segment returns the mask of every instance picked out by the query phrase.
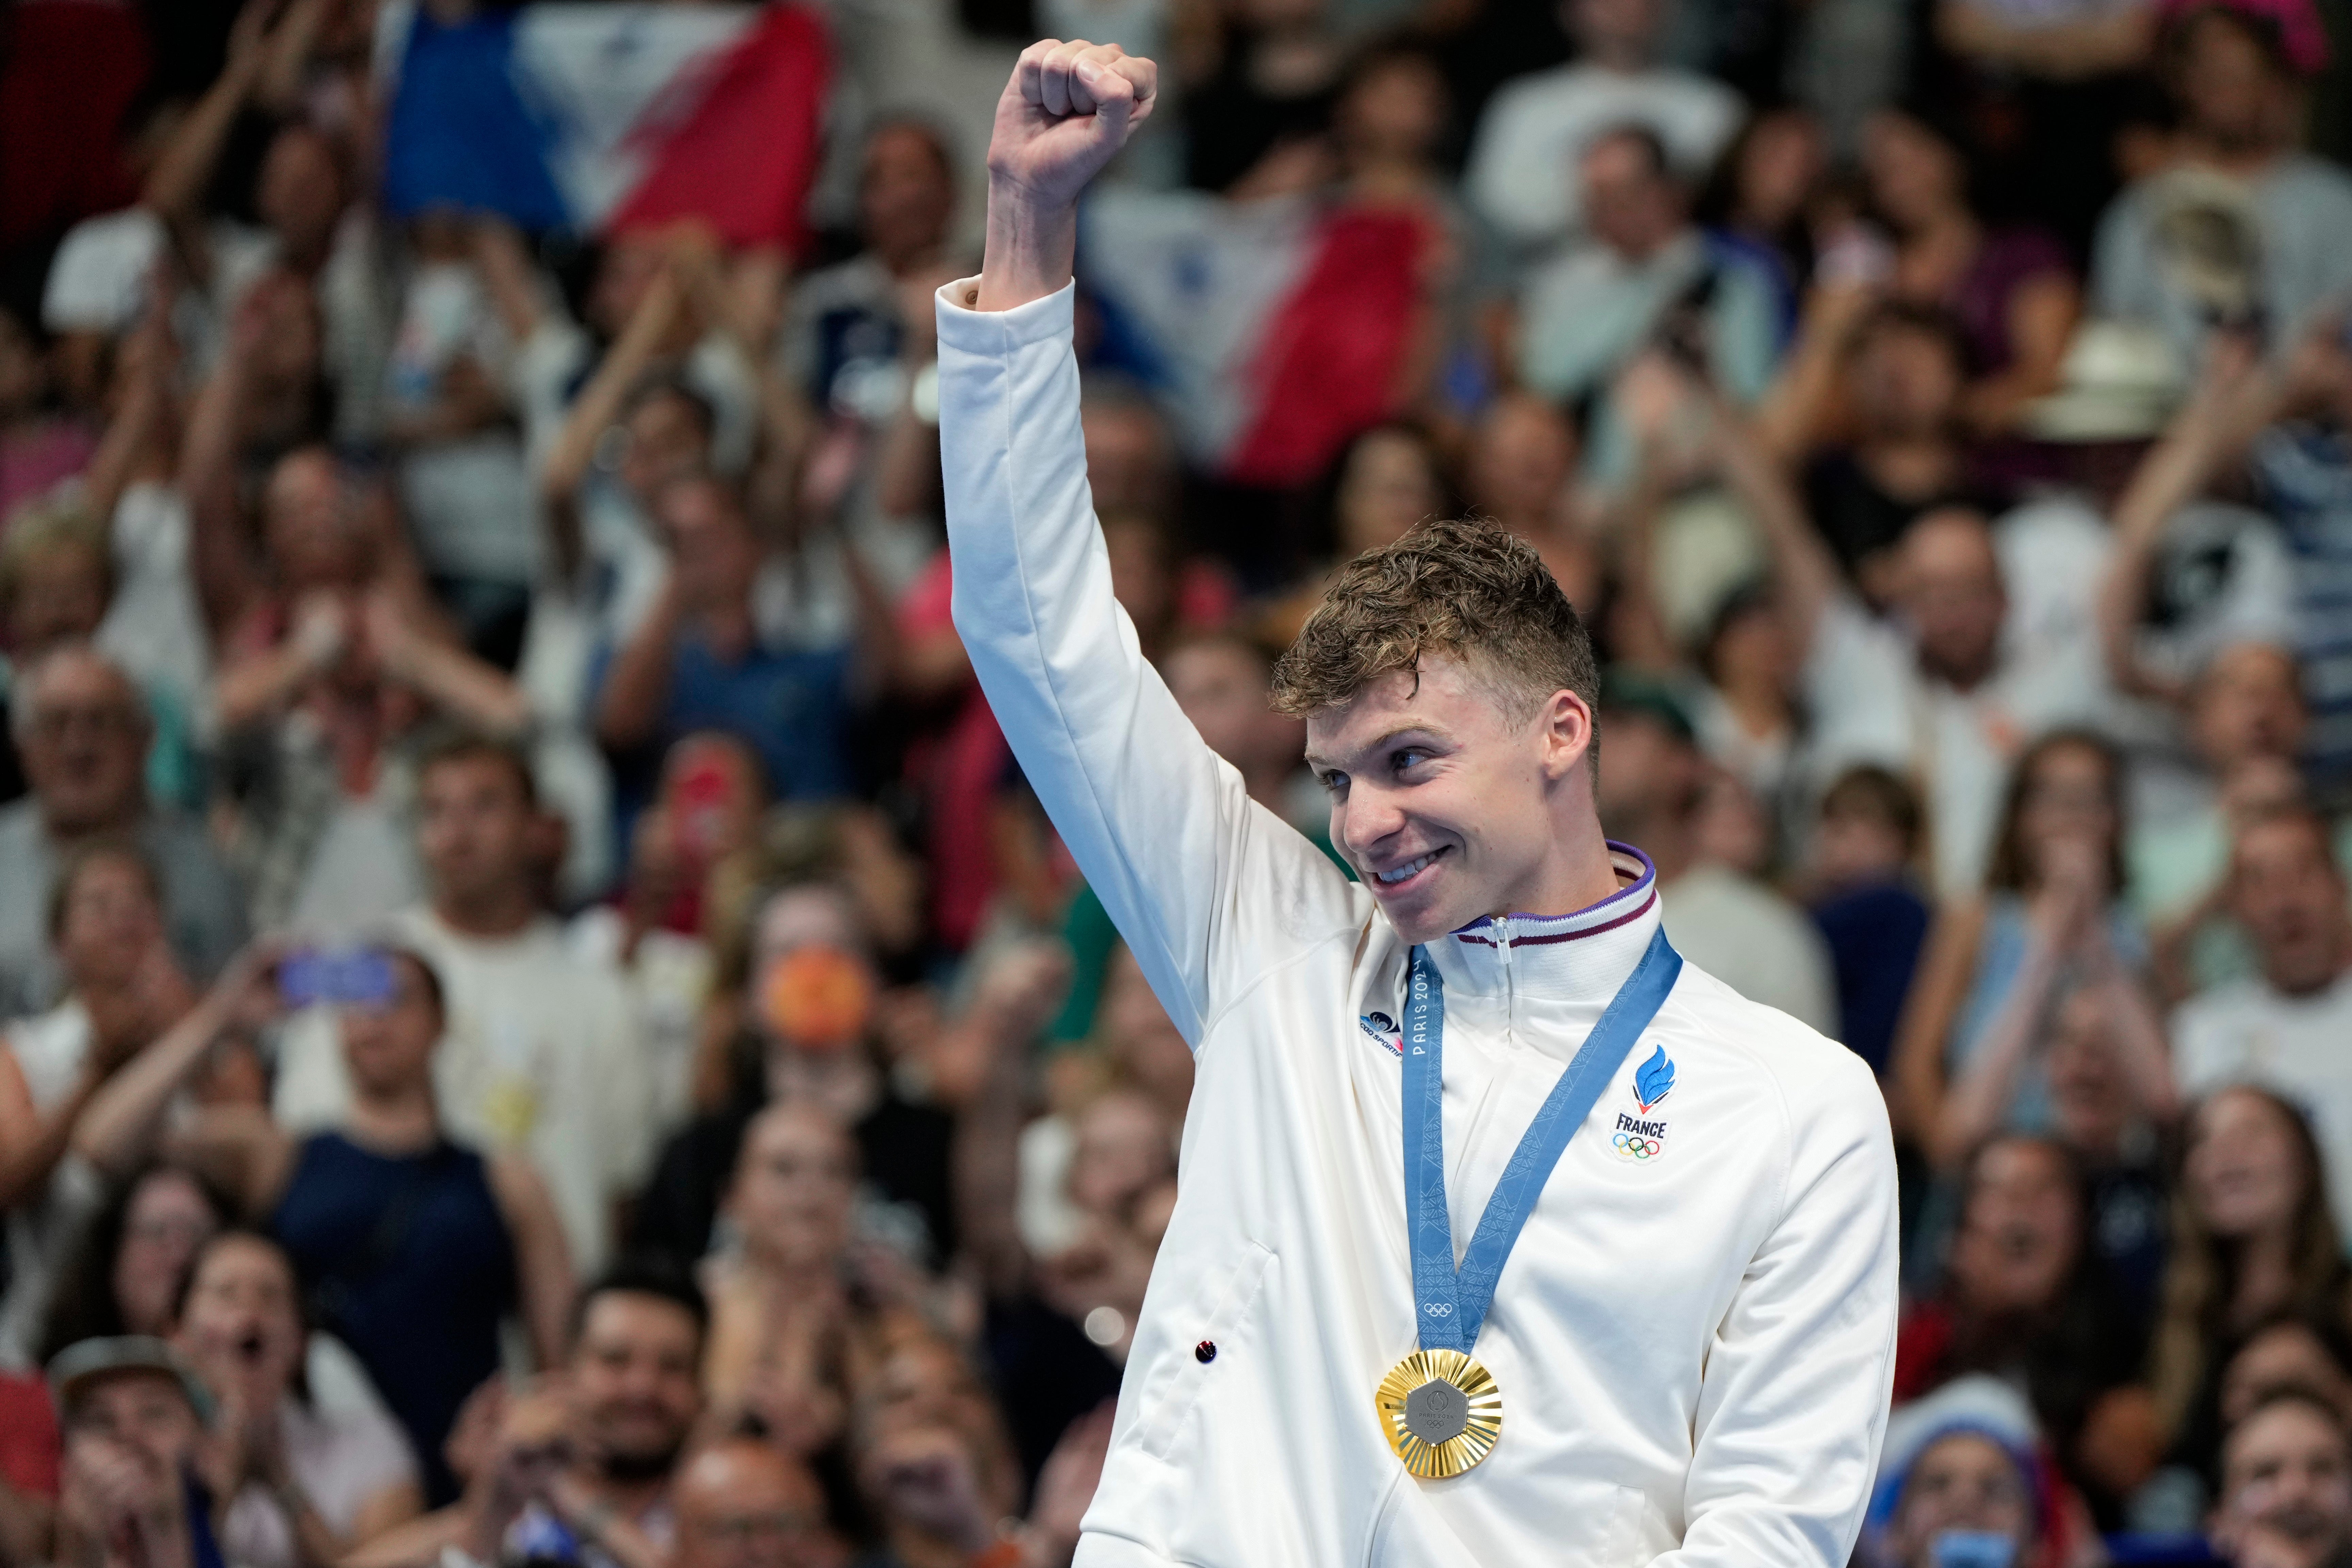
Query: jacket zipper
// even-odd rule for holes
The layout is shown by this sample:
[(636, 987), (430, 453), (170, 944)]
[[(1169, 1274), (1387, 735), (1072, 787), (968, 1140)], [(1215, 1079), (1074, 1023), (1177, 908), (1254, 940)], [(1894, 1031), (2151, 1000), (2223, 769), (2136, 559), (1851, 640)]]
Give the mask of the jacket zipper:
[(1506, 991), (1505, 1043), (1509, 1046), (1516, 1044), (1516, 998), (1515, 977), (1512, 964), (1512, 939), (1508, 914), (1496, 917), (1498, 953)]

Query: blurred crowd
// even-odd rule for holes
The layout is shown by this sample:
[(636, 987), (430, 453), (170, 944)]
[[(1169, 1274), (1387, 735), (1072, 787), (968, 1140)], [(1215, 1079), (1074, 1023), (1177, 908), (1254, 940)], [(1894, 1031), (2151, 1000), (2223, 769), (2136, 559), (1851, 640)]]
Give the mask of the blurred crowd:
[(1705, 969), (1843, 1040), (1879, 1073), (1903, 1157), (1906, 1292), (1886, 1456), (1856, 1560), (1870, 1568), (2081, 1568), (2108, 1561), (2321, 1568), (2352, 1562), (2352, 175), (2332, 0), (822, 0), (823, 134), (801, 244), (733, 246), (693, 219), (581, 234), (383, 197), (388, 100), (404, 30), (496, 22), (486, 0), (15, 0), (0, 31), (0, 1563), (99, 1567), (1058, 1568), (1072, 1552), (1176, 1180), (1192, 1059), (1024, 785), (948, 619), (931, 294), (976, 267), (985, 127), (1016, 50), (1043, 34), (1115, 41), (1162, 61), (1162, 106), (1084, 212), (1078, 306), (1087, 458), (1119, 601), (1185, 712), (1260, 802), (1345, 862), (1267, 676), (1335, 563), (1437, 515), (1494, 517), (1540, 550), (1602, 648), (1601, 818), (1656, 862), (1672, 940)]

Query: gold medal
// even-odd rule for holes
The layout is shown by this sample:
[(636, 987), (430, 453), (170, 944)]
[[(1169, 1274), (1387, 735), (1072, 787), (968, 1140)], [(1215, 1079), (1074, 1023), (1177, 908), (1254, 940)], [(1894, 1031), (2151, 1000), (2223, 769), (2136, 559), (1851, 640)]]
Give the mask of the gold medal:
[(1376, 1404), (1384, 1434), (1391, 1447), (1412, 1474), (1422, 1479), (1447, 1479), (1465, 1472), (1487, 1458), (1498, 1439), (1502, 1422), (1502, 1399), (1494, 1379), (1477, 1361), (1457, 1350), (1417, 1350), (1404, 1357), (1386, 1375), (1376, 1392)]

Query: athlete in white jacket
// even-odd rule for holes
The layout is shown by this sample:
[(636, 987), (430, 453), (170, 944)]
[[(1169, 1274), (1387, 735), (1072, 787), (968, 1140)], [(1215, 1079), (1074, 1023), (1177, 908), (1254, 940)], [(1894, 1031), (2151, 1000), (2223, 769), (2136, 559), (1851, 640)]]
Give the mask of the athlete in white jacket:
[[(1843, 1048), (1689, 967), (1652, 971), (1659, 894), (1639, 853), (1603, 842), (1591, 800), (1591, 649), (1532, 553), (1476, 525), (1412, 538), (1345, 572), (1282, 672), (1359, 885), (1260, 805), (1184, 720), (1116, 603), (1085, 476), (1070, 286), (1076, 195), (1152, 105), (1153, 67), (1108, 47), (1042, 43), (1026, 51), (997, 111), (984, 272), (940, 293), (940, 418), (958, 629), (1025, 773), (1197, 1057), (1179, 1192), (1127, 1366), (1111, 1450), (1076, 1558), (1082, 1568), (1349, 1564), (1843, 1565), (1865, 1507), (1888, 1400), (1896, 1301), (1894, 1162), (1881, 1099), (1866, 1067)], [(1432, 1210), (1407, 1228), (1407, 1111), (1439, 1104), (1412, 1125), (1443, 1140), (1441, 1218), (1450, 1218), (1453, 1265), (1499, 1190), (1528, 1191), (1533, 1203), (1470, 1349), (1502, 1392), (1502, 1430), (1485, 1462), (1444, 1480), (1409, 1474), (1374, 1391), (1449, 1308), (1416, 1286)], [(1605, 1074), (1556, 1167), (1531, 1185), (1506, 1168), (1545, 1102), (1618, 994), (1661, 972), (1663, 1004)], [(1443, 988), (1440, 1072), (1406, 1061), (1408, 955), (1418, 944)], [(1407, 1099), (1411, 1072), (1443, 1091)]]

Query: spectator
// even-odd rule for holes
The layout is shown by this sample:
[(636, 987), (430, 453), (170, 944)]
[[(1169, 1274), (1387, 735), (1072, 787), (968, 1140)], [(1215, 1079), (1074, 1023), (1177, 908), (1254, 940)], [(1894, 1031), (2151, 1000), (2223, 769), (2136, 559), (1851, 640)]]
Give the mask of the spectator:
[(2221, 1493), (2210, 1529), (2214, 1543), (2232, 1568), (2262, 1568), (2268, 1563), (2332, 1568), (2352, 1552), (2352, 1448), (2348, 1448), (2341, 1410), (2301, 1391), (2283, 1390), (2269, 1395), (2233, 1425), (2223, 1444)]
[(915, 413), (915, 389), (936, 353), (930, 294), (967, 267), (950, 236), (956, 214), (956, 161), (942, 131), (920, 119), (890, 114), (866, 132), (856, 195), (859, 254), (794, 279), (774, 368), (793, 399), (807, 407), (816, 425), (806, 462), (811, 483), (802, 497), (820, 515), (832, 512), (891, 590), (906, 588), (938, 549), (930, 520), (940, 514), (936, 428)]
[(1990, 229), (1970, 207), (1962, 152), (1917, 114), (1889, 109), (1874, 117), (1865, 131), (1863, 161), (1872, 204), (1894, 230), (1896, 242), (1889, 290), (1895, 298), (1950, 312), (1962, 333), (1969, 382), (1958, 410), (1968, 427), (1984, 434), (2014, 429), (2029, 401), (2053, 391), (2081, 308), (2081, 295), (2063, 246), (2040, 229), (2020, 226)]
[(2088, 1191), (2068, 1151), (2046, 1139), (2001, 1135), (1977, 1149), (1963, 1175), (1959, 1218), (1937, 1291), (1907, 1310), (1899, 1327), (1894, 1396), (1899, 1406), (1968, 1374), (1989, 1374), (2023, 1390), (2053, 1450), (2070, 1469), (2076, 1466), (2085, 1428), (2102, 1398), (2131, 1383), (2144, 1350), (2093, 1246)]
[(875, 1300), (853, 1272), (853, 1205), (858, 1184), (856, 1144), (822, 1110), (788, 1103), (765, 1109), (748, 1125), (724, 1211), (738, 1241), (730, 1251), (707, 1260), (703, 1271), (713, 1316), (709, 1349), (703, 1360), (703, 1387), (723, 1426), (752, 1425), (782, 1450), (805, 1460), (841, 1437), (851, 1382), (871, 1364), (891, 1329), (890, 1310), (908, 1304)]
[(1698, 201), (1699, 214), (1714, 242), (1756, 264), (1773, 284), (1780, 328), (1784, 340), (1795, 323), (1800, 287), (1812, 270), (1812, 239), (1807, 228), (1808, 210), (1822, 182), (1830, 152), (1821, 120), (1807, 108), (1791, 105), (1753, 113), (1718, 161)]
[[(772, 1101), (805, 1100), (852, 1131), (866, 1174), (902, 1220), (914, 1220), (915, 1249), (928, 1258), (952, 1256), (954, 1204), (950, 1172), (952, 1119), (940, 1108), (910, 1102), (877, 1064), (872, 1047), (877, 985), (870, 948), (853, 903), (842, 890), (824, 883), (804, 883), (771, 892), (754, 907), (719, 969), (735, 998), (724, 1012), (714, 1009), (718, 1108), (679, 1132), (662, 1152), (639, 1204), (635, 1239), (645, 1248), (689, 1265), (709, 1249), (722, 1195), (734, 1176), (747, 1125)], [(983, 1028), (988, 1008), (977, 1008), (970, 1027)]]
[(2352, 1205), (2352, 1096), (2347, 1095), (2342, 1067), (2347, 1029), (2352, 1029), (2352, 914), (2347, 914), (2346, 879), (2323, 821), (2306, 810), (2290, 809), (2255, 821), (2241, 831), (2231, 854), (2228, 904), (2254, 946), (2260, 973), (2206, 992), (2185, 1004), (2172, 1020), (2176, 1055), (2185, 1084), (2197, 1092), (2239, 1080), (2267, 1083), (2306, 1107), (2320, 1147), (2330, 1155), (2323, 1170), (2335, 1205)]
[(952, 1347), (929, 1337), (904, 1343), (871, 1380), (854, 1423), (853, 1458), (859, 1487), (877, 1516), (880, 1542), (865, 1562), (874, 1568), (912, 1568), (930, 1561), (970, 1561), (1009, 1534), (1024, 1562), (1063, 1563), (1076, 1547), (1078, 1521), (1097, 1481), (1109, 1435), (1108, 1411), (1074, 1426), (1045, 1467), (1025, 1521), (1013, 1514), (1020, 1480), (995, 1410), (971, 1369)]
[(1202, 191), (1229, 192), (1282, 158), (1311, 152), (1328, 125), (1343, 61), (1327, 0), (1233, 0), (1212, 14), (1213, 30), (1202, 52), (1210, 57), (1197, 81), (1183, 86), (1188, 115), (1185, 180)]
[(583, 1568), (664, 1568), (673, 1543), (671, 1478), (701, 1408), (695, 1371), (705, 1336), (708, 1311), (690, 1281), (665, 1268), (624, 1260), (583, 1288), (572, 1310), (571, 1355), (555, 1375), (525, 1384), (487, 1383), (470, 1399), (451, 1448), (468, 1474), (464, 1498), (378, 1540), (349, 1560), (354, 1568), (386, 1568), (442, 1561), (453, 1551), (487, 1563), (539, 1558)]
[(1446, 513), (1448, 500), (1438, 455), (1428, 433), (1408, 423), (1393, 422), (1372, 426), (1349, 440), (1334, 465), (1330, 493), (1328, 556), (1298, 588), (1272, 605), (1257, 631), (1266, 643), (1288, 646), (1319, 600), (1328, 573), (1364, 551), (1393, 542), (1419, 522)]
[(624, 975), (637, 1002), (656, 1126), (676, 1127), (690, 1115), (694, 1063), (702, 1011), (710, 998), (715, 973), (711, 934), (725, 891), (721, 879), (743, 872), (741, 858), (752, 849), (767, 795), (759, 763), (750, 747), (733, 737), (706, 731), (688, 736), (668, 749), (655, 803), (636, 820), (623, 887), (615, 901), (580, 912), (567, 925), (567, 946), (581, 962)]
[(2223, 1372), (2218, 1409), (2225, 1429), (2233, 1429), (2270, 1396), (2287, 1390), (2303, 1392), (2341, 1413), (2352, 1405), (2352, 1372), (2343, 1327), (2327, 1320), (2288, 1313), (2277, 1315), (2247, 1335)]
[(1917, 797), (1906, 783), (1884, 768), (1863, 765), (1843, 773), (1823, 794), (1811, 845), (1810, 873), (1812, 916), (1830, 951), (1844, 1041), (1885, 1079), (1903, 1002), (1908, 994), (1928, 926), (1928, 906), (1915, 886), (1923, 828)]
[(1948, 899), (1982, 887), (2016, 751), (2069, 723), (2095, 722), (2105, 709), (2086, 617), (2023, 616), (2010, 598), (2004, 553), (2029, 547), (2012, 535), (1998, 540), (1981, 515), (1948, 507), (1925, 515), (1906, 530), (1891, 578), (1900, 622), (1874, 620), (1841, 583), (1833, 559), (1793, 508), (1759, 510), (1794, 639), (1803, 651), (1806, 701), (1817, 722), (1815, 753), (1823, 767), (1861, 760), (1921, 772), (1934, 844), (1932, 887)]
[(403, 510), (437, 601), (450, 609), (469, 650), (502, 669), (513, 670), (520, 657), (540, 551), (522, 449), (503, 382), (513, 350), (481, 274), (477, 238), (470, 226), (451, 213), (432, 211), (411, 221), (410, 236), (415, 261), (399, 301), (383, 397), (383, 435), (398, 454), (396, 478)]
[(763, 1442), (740, 1437), (720, 1440), (696, 1450), (678, 1469), (673, 1487), (677, 1568), (834, 1568), (844, 1553), (827, 1528), (824, 1496), (810, 1472)]
[(2046, 1066), (2052, 1103), (2052, 1135), (2073, 1155), (2089, 1186), (2091, 1209), (2090, 1248), (2098, 1255), (2131, 1322), (2143, 1333), (2157, 1308), (2167, 1250), (2171, 1178), (2168, 1157), (2179, 1106), (2157, 1099), (2173, 1087), (2172, 1072), (2160, 1057), (2149, 1061), (2142, 1023), (2147, 1005), (2137, 998), (2119, 1007), (2095, 987), (2072, 991), (2049, 1019)]
[(155, 873), (133, 848), (100, 841), (74, 852), (61, 872), (51, 903), (50, 930), (70, 989), (58, 1008), (10, 1026), (0, 1051), (0, 1145), (10, 1152), (0, 1207), (8, 1212), (9, 1285), (0, 1300), (0, 1354), (12, 1365), (30, 1359), (66, 1264), (106, 1196), (96, 1172), (68, 1150), (75, 1122), (111, 1074), (175, 1022), (193, 995), (163, 937)]
[(216, 1568), (225, 1561), (213, 1525), (214, 1500), (195, 1471), (212, 1406), (211, 1397), (163, 1343), (144, 1335), (82, 1341), (50, 1364), (49, 1377), (65, 1441), (64, 1484), (59, 1501), (59, 1561), (103, 1564), (103, 1568)]
[[(2126, 687), (2178, 699), (2183, 688), (2179, 674), (2121, 643), (2145, 596), (2152, 550), (2179, 508), (2209, 488), (2244, 476), (2284, 535), (2293, 588), (2287, 639), (2302, 667), (2308, 722), (2301, 761), (2315, 788), (2332, 799), (2352, 777), (2352, 698), (2334, 680), (2340, 608), (2337, 587), (2352, 554), (2352, 462), (2345, 434), (2352, 415), (2352, 357), (2342, 342), (2344, 320), (2332, 309), (2309, 322), (2289, 348), (2267, 365), (2252, 366), (2244, 341), (2225, 342), (2200, 390), (2140, 469), (2117, 509), (2118, 557), (2101, 607), (2110, 664), (2128, 673)], [(2257, 624), (2253, 636), (2277, 636), (2276, 631)]]
[(1600, 609), (1601, 562), (1573, 487), (1580, 450), (1576, 427), (1559, 408), (1526, 392), (1506, 392), (1494, 400), (1479, 421), (1465, 462), (1466, 498), (1473, 510), (1510, 528), (1534, 546), (1580, 614), (1591, 615)]
[[(2096, 985), (2110, 1006), (2134, 1009), (2136, 1045), (2157, 1039), (2152, 1012), (2135, 987), (2147, 964), (2146, 940), (2120, 902), (2121, 779), (2119, 760), (2105, 742), (2086, 732), (2058, 731), (2039, 741), (2021, 758), (2009, 786), (1983, 895), (1943, 902), (1898, 1033), (1894, 1064), (1909, 1130), (1942, 1162), (1957, 1161), (1981, 1134), (1997, 1126), (2046, 1131), (2051, 1118), (2045, 1070), (2021, 1071), (2010, 1060), (2035, 1037), (2034, 1022), (2060, 979)], [(2169, 1092), (2158, 1079), (2143, 1085), (2153, 1109), (2166, 1105)], [(1990, 1056), (1998, 1035), (2005, 1049)]]
[(166, 934), (180, 961), (199, 982), (213, 977), (246, 937), (246, 918), (239, 889), (198, 822), (149, 802), (142, 770), (152, 728), (143, 705), (123, 672), (103, 655), (84, 648), (67, 648), (24, 673), (10, 716), (32, 790), (30, 798), (0, 809), (0, 1011), (18, 1017), (45, 1009), (58, 998), (62, 978), (43, 941), (41, 922), (58, 862), (70, 849), (96, 839), (119, 837), (133, 841), (157, 872)]
[(323, 1324), (353, 1349), (408, 1437), (424, 1473), (427, 1500), (448, 1501), (457, 1489), (441, 1450), (463, 1398), (499, 1365), (499, 1322), (517, 1308), (541, 1365), (560, 1358), (572, 1266), (548, 1187), (528, 1163), (510, 1155), (487, 1158), (447, 1140), (436, 1106), (432, 1061), (446, 1027), (444, 991), (436, 971), (413, 950), (375, 950), (357, 988), (373, 993), (336, 1013), (351, 1103), (338, 1128), (299, 1137), (253, 1107), (213, 1108), (159, 1131), (169, 1099), (227, 1033), (250, 1029), (279, 1009), (272, 954), (257, 951), (232, 968), (212, 992), (93, 1102), (75, 1131), (77, 1148), (102, 1170), (123, 1170), (152, 1143), (215, 1176), (250, 1218), (266, 1218), (291, 1257), (307, 1294), (323, 1303)]
[(2151, 1349), (2149, 1380), (2163, 1429), (2187, 1461), (2201, 1469), (2214, 1453), (2221, 1369), (2230, 1351), (2269, 1318), (2287, 1311), (2340, 1323), (2346, 1321), (2348, 1272), (2330, 1206), (2319, 1147), (2305, 1122), (2290, 1104), (2265, 1091), (2239, 1085), (2218, 1091), (2200, 1103), (2189, 1119), (2162, 1309)]
[(217, 1441), (207, 1469), (209, 1489), (222, 1502), (220, 1526), (224, 1553), (249, 1568), (283, 1568), (336, 1561), (349, 1550), (417, 1514), (424, 1498), (415, 1466), (400, 1429), (377, 1410), (327, 1412), (297, 1391), (308, 1348), (293, 1263), (278, 1245), (255, 1232), (231, 1231), (214, 1237), (196, 1256), (178, 1316), (173, 1344), (214, 1396)]
[[(2315, 311), (2352, 285), (2352, 176), (2295, 146), (2305, 77), (2325, 59), (2324, 35), (2315, 58), (2302, 50), (2309, 34), (2281, 25), (2291, 8), (2267, 13), (2256, 7), (2210, 4), (2179, 6), (2171, 13), (2159, 50), (2167, 84), (2179, 106), (2179, 168), (2139, 180), (2124, 191), (2100, 221), (2093, 258), (2093, 302), (2098, 315), (2149, 322), (2163, 329), (2185, 364), (2197, 364), (2208, 320), (2263, 321), (2275, 344), (2290, 341), (2307, 327)], [(2206, 249), (2219, 265), (2200, 266)]]
[(564, 1378), (512, 1402), (486, 1479), (457, 1511), (468, 1526), (463, 1543), (479, 1561), (497, 1562), (525, 1554), (593, 1568), (659, 1568), (674, 1539), (670, 1480), (702, 1406), (695, 1375), (709, 1327), (708, 1309), (691, 1283), (664, 1270), (624, 1260), (583, 1289), (573, 1312), (572, 1347)]
[(1960, 1562), (2042, 1565), (2068, 1562), (2067, 1547), (2079, 1542), (2088, 1523), (2074, 1502), (2055, 1487), (2041, 1457), (2032, 1412), (2014, 1391), (1989, 1378), (1973, 1376), (1891, 1416), (1857, 1561), (1881, 1568), (1945, 1568)]
[(233, 1204), (196, 1174), (183, 1166), (152, 1164), (119, 1183), (111, 1199), (94, 1216), (63, 1271), (41, 1339), (40, 1354), (47, 1360), (81, 1340), (132, 1334), (161, 1338), (170, 1333), (190, 1270), (200, 1249), (232, 1218)]
[(1562, 24), (1580, 47), (1577, 63), (1518, 78), (1496, 95), (1481, 117), (1465, 178), (1465, 190), (1482, 217), (1517, 246), (1531, 248), (1575, 233), (1591, 219), (1591, 198), (1583, 180), (1584, 155), (1611, 128), (1635, 123), (1648, 128), (1677, 172), (1693, 175), (1712, 164), (1737, 130), (1742, 114), (1737, 96), (1717, 82), (1655, 63), (1655, 49), (1666, 9), (1654, 0), (1562, 0)]
[(1603, 690), (1601, 723), (1609, 728), (1612, 744), (1603, 748), (1598, 795), (1603, 827), (1612, 840), (1640, 847), (1654, 865), (1670, 938), (1686, 956), (1750, 998), (1780, 1009), (1832, 1036), (1837, 1028), (1828, 956), (1819, 936), (1804, 917), (1764, 884), (1728, 867), (1697, 858), (1694, 824), (1705, 776), (1689, 718), (1671, 693), (1654, 681), (1619, 674)]
[(1736, 588), (1717, 608), (1695, 662), (1705, 682), (1693, 691), (1694, 723), (1701, 749), (1761, 812), (1765, 860), (1777, 863), (1787, 848), (1801, 841), (1801, 812), (1806, 794), (1800, 717), (1795, 702), (1797, 669), (1787, 637), (1787, 622), (1768, 582)]
[[(417, 852), (428, 873), (430, 899), (396, 917), (399, 940), (429, 958), (446, 990), (446, 1035), (430, 1066), (447, 1134), (491, 1155), (520, 1155), (545, 1178), (572, 1257), (583, 1269), (596, 1269), (609, 1254), (618, 1203), (641, 1178), (656, 1129), (646, 1124), (647, 1087), (636, 1011), (618, 975), (581, 963), (566, 950), (562, 927), (540, 907), (541, 881), (551, 859), (531, 768), (515, 750), (495, 742), (458, 735), (436, 743), (417, 766)], [(305, 1133), (343, 1125), (354, 1100), (333, 1035), (316, 1013), (298, 1020), (282, 1044), (273, 1106), (281, 1124)]]
[(1805, 501), (1811, 521), (1866, 602), (1884, 607), (1897, 595), (1900, 544), (1913, 523), (1941, 507), (1972, 505), (1978, 491), (1962, 422), (1969, 377), (1964, 345), (1955, 320), (1940, 308), (1896, 300), (1874, 306), (1872, 290), (1821, 288), (1807, 309), (1803, 329), (1765, 418), (1769, 435), (1784, 455), (1801, 465)]
[(625, 821), (646, 795), (644, 758), (660, 756), (676, 738), (696, 729), (713, 729), (735, 736), (756, 749), (776, 799), (823, 799), (846, 793), (852, 783), (845, 735), (852, 696), (854, 609), (818, 602), (790, 635), (780, 636), (762, 628), (761, 589), (782, 588), (787, 600), (824, 589), (805, 579), (811, 561), (767, 558), (736, 494), (722, 482), (705, 476), (671, 480), (654, 497), (654, 511), (671, 571), (642, 622), (605, 655), (593, 679), (596, 737), (616, 760)]
[[(1587, 141), (1577, 165), (1591, 239), (1564, 248), (1531, 270), (1518, 293), (1513, 358), (1518, 377), (1530, 389), (1553, 401), (1580, 397), (1604, 387), (1642, 346), (1657, 337), (1675, 343), (1741, 402), (1762, 395), (1777, 356), (1779, 327), (1769, 283), (1743, 258), (1712, 253), (1704, 235), (1689, 222), (1684, 188), (1656, 133), (1634, 124), (1608, 130)], [(1607, 463), (1605, 432), (1592, 460)]]

